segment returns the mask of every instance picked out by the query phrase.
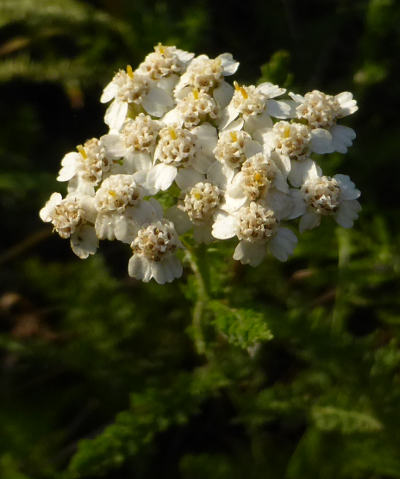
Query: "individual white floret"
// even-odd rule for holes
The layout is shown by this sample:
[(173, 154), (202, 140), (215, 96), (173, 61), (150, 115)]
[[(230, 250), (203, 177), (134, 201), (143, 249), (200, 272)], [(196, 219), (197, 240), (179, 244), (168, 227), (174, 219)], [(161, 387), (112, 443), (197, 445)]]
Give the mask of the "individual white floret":
[(263, 135), (263, 145), (266, 153), (271, 154), (274, 152), (274, 159), (278, 158), (280, 167), (288, 174), (291, 170), (293, 164), (307, 158), (312, 151), (310, 147), (311, 135), (311, 129), (306, 125), (299, 123), (293, 123), (286, 121), (279, 121), (273, 125), (273, 128)]
[(218, 239), (228, 239), (237, 236), (239, 242), (232, 257), (244, 264), (249, 264), (252, 266), (256, 266), (260, 264), (265, 256), (267, 250), (277, 258), (282, 261), (286, 261), (293, 251), (297, 243), (297, 238), (291, 230), (280, 226), (278, 217), (273, 210), (257, 202), (251, 202), (248, 206), (244, 206), (233, 213), (221, 211), (215, 215), (215, 219), (212, 230), (212, 235)]
[(102, 139), (92, 138), (84, 143), (84, 145), (77, 145), (77, 152), (70, 152), (65, 155), (61, 162), (62, 166), (57, 177), (57, 181), (63, 182), (67, 181), (71, 181), (70, 186), (70, 191), (78, 191), (83, 193), (94, 194), (94, 187), (98, 186), (102, 180), (104, 175), (110, 171), (117, 157), (108, 151)]
[(301, 232), (319, 226), (322, 216), (332, 216), (339, 225), (345, 228), (351, 228), (355, 219), (357, 218), (361, 207), (357, 199), (360, 195), (360, 191), (356, 189), (354, 184), (347, 175), (338, 174), (333, 177), (321, 176), (321, 172), (316, 166), (314, 162), (308, 161), (308, 169), (304, 171), (303, 181), (300, 190), (294, 190), (292, 193), (295, 205), (290, 218), (295, 218), (301, 216), (299, 227)]
[(146, 56), (144, 61), (138, 67), (137, 72), (145, 76), (149, 76), (154, 81), (173, 75), (178, 79), (178, 75), (181, 75), (186, 70), (187, 66), (193, 58), (195, 54), (178, 49), (174, 46), (165, 46), (160, 43), (154, 47), (154, 52), (152, 52)]
[(246, 159), (258, 153), (263, 151), (262, 145), (259, 143), (253, 140), (250, 134), (242, 130), (229, 129), (221, 132), (214, 152), (216, 159), (234, 171), (240, 168)]
[(266, 82), (259, 85), (257, 87), (253, 85), (247, 86), (240, 85), (234, 81), (235, 90), (232, 98), (222, 115), (221, 121), (219, 125), (220, 129), (224, 129), (237, 119), (240, 119), (242, 127), (257, 139), (254, 135), (261, 136), (273, 126), (271, 116), (278, 118), (289, 118), (291, 111), (291, 107), (288, 102), (274, 100), (274, 98), (282, 95), (286, 90), (270, 83)]
[(234, 211), (246, 203), (259, 200), (264, 201), (276, 192), (280, 192), (284, 194), (289, 194), (289, 188), (285, 176), (272, 160), (272, 159), (263, 153), (258, 153), (245, 161), (242, 166), (240, 171), (235, 175), (231, 183), (227, 187), (225, 199), (226, 209), (230, 211)]
[(174, 125), (191, 129), (203, 122), (216, 120), (219, 114), (220, 109), (214, 97), (204, 91), (193, 88), (192, 90), (187, 92), (186, 96), (177, 100), (177, 106), (165, 115), (162, 120), (167, 125)]
[(162, 284), (170, 282), (182, 275), (183, 268), (181, 263), (175, 254), (178, 248), (182, 246), (172, 222), (166, 219), (157, 219), (149, 224), (143, 225), (136, 237), (131, 244), (133, 255), (130, 259), (128, 265), (128, 269), (129, 275), (145, 282), (149, 282), (153, 277), (157, 283)]
[(185, 189), (205, 179), (205, 174), (214, 158), (213, 153), (217, 140), (217, 136), (216, 129), (208, 123), (204, 123), (190, 130), (171, 126), (163, 128), (160, 132), (160, 137), (155, 151), (154, 158), (156, 164), (148, 170), (137, 173), (137, 181), (145, 186), (145, 187), (152, 195), (161, 190), (164, 191), (170, 187), (174, 180), (181, 189)]
[(162, 127), (162, 123), (158, 120), (154, 120), (148, 115), (141, 113), (133, 119), (127, 119), (123, 125), (120, 132), (111, 133), (103, 136), (102, 140), (107, 149), (115, 156), (121, 159), (120, 163), (117, 167), (113, 168), (113, 173), (119, 173), (132, 174), (141, 170), (147, 170), (152, 166), (153, 158), (159, 132)]
[(70, 244), (73, 251), (77, 256), (83, 259), (96, 252), (98, 245), (98, 240), (93, 226), (96, 216), (96, 211), (94, 207), (94, 198), (87, 195), (77, 193), (68, 195), (63, 199), (60, 193), (53, 193), (43, 208), (40, 210), (39, 215), (43, 222), (49, 222), (53, 224), (53, 231), (56, 231), (64, 239), (70, 238)]
[(179, 234), (182, 234), (193, 228), (193, 237), (197, 243), (211, 243), (214, 239), (211, 234), (211, 230), (214, 216), (220, 208), (224, 195), (223, 189), (210, 181), (203, 181), (197, 183), (183, 192), (179, 200), (177, 205), (168, 210), (167, 215), (174, 223)]
[(233, 75), (236, 71), (239, 65), (239, 62), (235, 61), (230, 53), (224, 53), (214, 59), (210, 59), (207, 55), (203, 54), (196, 57), (192, 60), (186, 71), (182, 76), (176, 88), (175, 93), (179, 97), (181, 90), (187, 86), (208, 92), (212, 91), (216, 88), (220, 86), (223, 81), (225, 76)]
[(175, 99), (183, 99), (193, 89), (207, 93), (214, 98), (219, 108), (222, 109), (226, 107), (231, 99), (233, 94), (233, 87), (223, 79), (226, 77), (235, 73), (239, 65), (238, 61), (235, 61), (230, 53), (224, 53), (214, 59), (210, 59), (207, 55), (201, 55), (193, 59), (185, 72), (181, 77), (174, 91)]
[(126, 70), (119, 70), (104, 90), (100, 100), (103, 104), (113, 100), (106, 112), (104, 120), (111, 130), (120, 130), (127, 116), (129, 106), (133, 106), (137, 111), (141, 107), (149, 114), (156, 117), (160, 117), (166, 113), (174, 104), (172, 97), (163, 89), (158, 86), (148, 77), (139, 73), (133, 72), (132, 68), (128, 65)]
[(135, 183), (134, 175), (116, 174), (105, 179), (96, 193), (95, 200), (95, 206), (98, 213), (96, 218), (95, 227), (96, 233), (99, 239), (118, 240), (127, 243), (131, 243), (139, 228), (143, 223), (150, 222), (155, 218), (157, 213), (154, 208), (154, 201), (143, 201), (144, 190)]
[(337, 125), (337, 120), (353, 113), (359, 110), (351, 92), (343, 92), (334, 96), (326, 94), (317, 90), (307, 93), (303, 96), (297, 94), (289, 93), (293, 101), (294, 112), (293, 116), (303, 121), (306, 121), (312, 130), (312, 136), (311, 143), (314, 151), (321, 154), (335, 152), (346, 153), (356, 136), (354, 130), (348, 127), (341, 125)]

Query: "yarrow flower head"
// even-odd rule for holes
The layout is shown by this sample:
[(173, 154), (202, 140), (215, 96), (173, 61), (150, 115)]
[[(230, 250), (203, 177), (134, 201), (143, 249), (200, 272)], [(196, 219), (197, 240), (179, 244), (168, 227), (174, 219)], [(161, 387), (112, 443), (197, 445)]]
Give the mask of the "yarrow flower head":
[(132, 255), (128, 263), (128, 275), (146, 283), (152, 279), (161, 284), (170, 282), (182, 275), (181, 250), (185, 248), (181, 235), (191, 233), (195, 243), (209, 243), (236, 237), (233, 259), (256, 267), (268, 252), (281, 261), (287, 261), (298, 242), (293, 229), (297, 218), (300, 233), (332, 219), (345, 228), (351, 227), (360, 210), (359, 191), (347, 175), (337, 174), (331, 177), (323, 174), (323, 154), (335, 152), (345, 153), (355, 138), (354, 130), (340, 124), (340, 119), (357, 111), (357, 105), (350, 91), (332, 95), (315, 90), (299, 96), (267, 81), (256, 86), (228, 82), (240, 65), (229, 52), (215, 58), (184, 51), (172, 46), (158, 44), (135, 69), (129, 65), (117, 71), (102, 93), (100, 101), (109, 104), (103, 119), (110, 130), (99, 138), (89, 139), (62, 158), (57, 180), (67, 185), (67, 194), (53, 193), (39, 213), (42, 220), (51, 224), (60, 237), (69, 240), (73, 252), (83, 259), (96, 252), (100, 240), (117, 241), (130, 245)]

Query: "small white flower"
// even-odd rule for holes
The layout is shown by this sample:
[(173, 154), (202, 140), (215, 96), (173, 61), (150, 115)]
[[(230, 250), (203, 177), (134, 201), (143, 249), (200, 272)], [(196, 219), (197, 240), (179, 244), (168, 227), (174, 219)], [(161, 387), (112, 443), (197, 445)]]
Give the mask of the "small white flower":
[(279, 159), (280, 166), (287, 174), (291, 170), (293, 163), (306, 159), (311, 151), (310, 147), (311, 135), (311, 129), (306, 125), (299, 123), (291, 123), (287, 121), (279, 121), (273, 125), (272, 129), (263, 135), (263, 144), (265, 151), (271, 154), (273, 151)]
[(260, 200), (264, 202), (268, 200), (276, 191), (286, 194), (289, 192), (287, 181), (283, 174), (273, 161), (269, 157), (262, 153), (258, 153), (251, 157), (244, 162), (240, 171), (234, 177), (231, 183), (227, 188), (225, 200), (225, 208), (229, 211), (234, 211), (248, 202)]
[(137, 236), (131, 244), (133, 255), (129, 260), (128, 269), (129, 275), (145, 282), (149, 282), (153, 277), (157, 283), (162, 284), (170, 282), (182, 275), (183, 268), (181, 263), (175, 254), (178, 248), (182, 247), (172, 222), (165, 219), (159, 219), (151, 223), (143, 226), (138, 232)]
[(143, 189), (136, 184), (133, 175), (116, 174), (105, 179), (96, 193), (95, 200), (95, 206), (98, 213), (96, 218), (95, 227), (98, 238), (111, 240), (116, 239), (127, 243), (131, 242), (141, 224), (152, 221), (155, 217), (156, 213), (153, 203), (143, 200)]
[(253, 85), (247, 86), (240, 85), (234, 81), (235, 90), (232, 98), (229, 104), (223, 113), (220, 125), (220, 129), (224, 129), (239, 117), (244, 129), (250, 133), (261, 135), (273, 127), (271, 116), (278, 118), (286, 118), (290, 117), (291, 107), (288, 102), (273, 100), (276, 96), (281, 96), (286, 90), (270, 83), (266, 82), (259, 85), (257, 87)]
[(211, 231), (214, 214), (218, 211), (223, 199), (223, 191), (217, 185), (207, 181), (203, 181), (195, 184), (193, 187), (187, 189), (182, 195), (177, 206), (170, 208), (167, 213), (168, 218), (173, 221), (179, 234), (183, 234), (193, 227), (193, 236), (196, 242), (201, 243), (209, 243), (213, 241)]
[(39, 213), (40, 218), (45, 222), (51, 222), (55, 231), (63, 238), (70, 238), (71, 247), (74, 253), (83, 260), (90, 255), (95, 253), (98, 246), (98, 241), (93, 226), (96, 216), (96, 212), (93, 203), (93, 198), (86, 195), (78, 194), (72, 194), (63, 199), (60, 193), (53, 193), (48, 201)]
[(182, 98), (177, 100), (177, 105), (174, 109), (169, 111), (162, 119), (166, 125), (175, 125), (180, 127), (182, 126), (189, 129), (194, 127), (205, 121), (214, 121), (218, 117), (219, 111), (219, 107), (213, 96), (210, 95), (204, 91), (193, 88), (191, 91), (188, 91), (187, 95)]
[(207, 92), (211, 92), (222, 84), (225, 76), (231, 75), (235, 73), (239, 65), (239, 63), (235, 61), (230, 53), (224, 53), (214, 59), (210, 59), (207, 55), (201, 55), (193, 59), (185, 72), (181, 77), (179, 82), (175, 90), (175, 94), (178, 98), (183, 89), (188, 86), (200, 90)]
[(240, 168), (242, 164), (246, 161), (246, 159), (262, 151), (262, 145), (253, 140), (250, 134), (242, 130), (226, 130), (221, 132), (214, 152), (216, 159), (223, 164), (233, 170)]
[(113, 165), (113, 161), (118, 158), (108, 152), (102, 140), (102, 139), (93, 138), (80, 145), (77, 146), (77, 152), (70, 152), (65, 155), (61, 162), (62, 166), (57, 177), (57, 181), (63, 182), (73, 180), (70, 185), (70, 191), (78, 191), (89, 194), (94, 192), (93, 188), (97, 186), (102, 181), (104, 174), (108, 173)]
[(105, 88), (100, 100), (103, 104), (113, 100), (106, 112), (104, 120), (111, 130), (115, 130), (119, 131), (125, 120), (130, 106), (134, 107), (137, 110), (141, 107), (148, 113), (153, 116), (160, 117), (168, 110), (172, 107), (174, 103), (170, 95), (147, 77), (139, 73), (133, 72), (129, 64), (126, 70), (119, 70), (111, 81)]
[(156, 164), (148, 170), (137, 173), (137, 181), (144, 185), (151, 194), (168, 189), (174, 180), (180, 188), (184, 190), (205, 179), (205, 174), (214, 158), (212, 151), (215, 147), (217, 140), (217, 136), (216, 129), (208, 123), (204, 123), (190, 130), (171, 126), (163, 128), (160, 132), (160, 137), (155, 152), (154, 157)]
[(291, 103), (295, 110), (293, 116), (301, 120), (306, 121), (312, 130), (311, 135), (312, 135), (311, 144), (314, 152), (322, 154), (337, 151), (341, 153), (346, 153), (356, 136), (354, 130), (348, 127), (336, 124), (337, 120), (353, 113), (359, 110), (351, 92), (343, 92), (334, 96), (326, 94), (317, 90), (307, 93), (303, 96), (291, 93), (289, 94), (295, 102)]
[(188, 65), (194, 56), (194, 54), (178, 49), (174, 46), (165, 46), (160, 43), (154, 47), (154, 51), (146, 56), (144, 61), (139, 66), (137, 70), (141, 75), (148, 76), (153, 80), (157, 80), (172, 75), (181, 75), (186, 69)]
[(141, 170), (148, 170), (152, 165), (152, 161), (159, 132), (162, 127), (161, 121), (152, 119), (149, 115), (141, 113), (133, 119), (126, 120), (119, 133), (111, 133), (103, 136), (101, 139), (106, 148), (106, 150), (115, 156), (121, 158), (121, 164), (113, 168), (112, 173), (119, 173), (132, 174)]
[(261, 263), (266, 253), (267, 249), (277, 258), (282, 261), (286, 261), (297, 243), (297, 238), (291, 230), (280, 226), (278, 218), (273, 210), (255, 202), (251, 202), (248, 206), (244, 206), (233, 213), (221, 211), (215, 215), (215, 220), (213, 225), (212, 234), (216, 239), (227, 239), (237, 236), (239, 240), (235, 250), (233, 258), (251, 266), (256, 266)]
[(336, 222), (344, 228), (350, 228), (357, 217), (361, 207), (357, 199), (360, 195), (360, 191), (356, 189), (354, 184), (347, 175), (338, 174), (333, 177), (321, 176), (321, 173), (313, 162), (309, 162), (309, 167), (304, 173), (303, 183), (301, 188), (292, 192), (295, 206), (290, 217), (295, 218), (301, 216), (299, 227), (301, 232), (317, 227), (320, 223), (322, 216), (333, 216)]

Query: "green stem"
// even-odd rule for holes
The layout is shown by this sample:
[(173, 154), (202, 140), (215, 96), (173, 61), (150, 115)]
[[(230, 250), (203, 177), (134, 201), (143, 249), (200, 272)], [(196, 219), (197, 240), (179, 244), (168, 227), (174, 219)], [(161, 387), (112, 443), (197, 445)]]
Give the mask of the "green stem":
[(209, 299), (205, 282), (198, 264), (196, 260), (196, 256), (191, 246), (186, 241), (182, 241), (186, 249), (186, 258), (191, 268), (196, 279), (197, 287), (197, 299), (194, 305), (192, 322), (193, 330), (193, 335), (196, 349), (199, 355), (206, 354), (206, 343), (204, 338), (202, 322), (204, 312), (208, 299)]
[(336, 298), (332, 321), (332, 330), (337, 333), (342, 331), (344, 326), (344, 317), (346, 302), (345, 298), (346, 282), (346, 269), (350, 260), (351, 250), (351, 239), (349, 234), (347, 231), (339, 230), (337, 231), (338, 245), (338, 274), (336, 290)]

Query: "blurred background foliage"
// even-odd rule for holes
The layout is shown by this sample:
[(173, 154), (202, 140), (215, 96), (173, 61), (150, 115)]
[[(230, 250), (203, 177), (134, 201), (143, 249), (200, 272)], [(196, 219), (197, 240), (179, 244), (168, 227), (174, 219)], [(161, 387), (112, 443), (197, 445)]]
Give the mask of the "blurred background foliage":
[[(381, 479), (400, 478), (400, 296), (400, 276), (398, 180), (400, 175), (398, 110), (400, 94), (400, 3), (396, 0), (257, 0), (253, 1), (173, 0), (0, 0), (0, 206), (2, 210), (0, 320), (0, 477), (6, 479), (143, 478), (221, 479), (234, 478)], [(127, 276), (126, 265), (130, 253), (124, 247), (104, 242), (101, 253), (83, 262), (38, 219), (38, 211), (52, 191), (61, 191), (55, 180), (61, 157), (87, 138), (105, 133), (99, 96), (116, 69), (129, 63), (136, 66), (158, 41), (212, 56), (228, 50), (241, 62), (238, 81), (273, 81), (300, 93), (316, 88), (332, 94), (351, 89), (361, 108), (347, 123), (356, 129), (358, 138), (347, 155), (333, 154), (323, 159), (324, 171), (348, 173), (362, 191), (363, 212), (353, 231), (342, 230), (327, 220), (320, 228), (302, 235), (294, 257), (286, 265), (269, 258), (256, 270), (233, 262), (231, 242), (191, 251), (183, 279), (170, 285), (141, 284)]]

